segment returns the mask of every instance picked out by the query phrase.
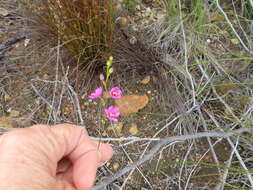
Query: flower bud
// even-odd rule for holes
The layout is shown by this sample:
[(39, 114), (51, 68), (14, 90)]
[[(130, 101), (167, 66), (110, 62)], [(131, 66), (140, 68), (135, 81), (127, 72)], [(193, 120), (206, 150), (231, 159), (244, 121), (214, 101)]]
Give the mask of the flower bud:
[(104, 81), (105, 78), (103, 74), (101, 73), (99, 76), (100, 80), (103, 81)]
[(113, 72), (113, 68), (110, 68), (109, 70), (109, 74), (112, 74)]
[(112, 65), (113, 58), (114, 57), (110, 56), (108, 61), (107, 62), (107, 67), (111, 67)]

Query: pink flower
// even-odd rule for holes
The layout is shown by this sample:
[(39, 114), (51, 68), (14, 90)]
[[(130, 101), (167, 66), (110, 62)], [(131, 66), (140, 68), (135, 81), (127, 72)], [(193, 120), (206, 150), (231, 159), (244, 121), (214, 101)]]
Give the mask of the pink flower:
[(119, 89), (121, 88), (116, 87), (113, 87), (110, 91), (110, 95), (113, 99), (117, 99), (121, 98), (121, 93), (123, 92)]
[(96, 89), (94, 93), (90, 93), (92, 94), (88, 97), (91, 99), (95, 99), (101, 96), (103, 91), (102, 88), (103, 87), (100, 87)]
[(117, 117), (118, 118), (120, 114), (119, 107), (115, 106), (112, 106), (108, 107), (108, 108), (104, 110), (107, 118), (112, 121), (116, 122), (118, 121)]

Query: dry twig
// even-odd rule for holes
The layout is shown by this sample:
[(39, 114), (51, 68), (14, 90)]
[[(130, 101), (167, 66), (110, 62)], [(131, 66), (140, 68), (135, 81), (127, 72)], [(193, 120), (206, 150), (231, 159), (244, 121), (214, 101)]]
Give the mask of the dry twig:
[[(132, 165), (128, 166), (121, 170), (117, 172), (112, 176), (111, 176), (106, 179), (100, 184), (93, 187), (92, 190), (98, 190), (103, 188), (111, 183), (128, 172), (147, 161), (157, 154), (157, 153), (161, 148), (162, 147), (167, 144), (176, 141), (185, 141), (185, 140), (201, 138), (206, 137), (219, 137), (226, 138), (235, 134), (223, 132), (202, 132), (204, 133), (199, 133), (188, 135), (179, 136), (169, 137), (163, 139), (156, 145), (141, 159), (133, 163)], [(241, 129), (233, 131), (238, 134), (238, 133), (247, 132), (250, 130), (248, 129), (243, 128)]]

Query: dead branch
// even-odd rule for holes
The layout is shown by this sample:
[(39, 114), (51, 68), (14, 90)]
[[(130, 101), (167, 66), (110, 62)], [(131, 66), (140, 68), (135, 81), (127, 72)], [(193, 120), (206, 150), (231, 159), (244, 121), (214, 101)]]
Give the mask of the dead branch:
[[(114, 181), (128, 172), (142, 164), (150, 159), (157, 154), (158, 151), (165, 145), (172, 142), (177, 141), (185, 141), (185, 140), (201, 138), (206, 137), (219, 137), (226, 138), (235, 134), (231, 133), (223, 132), (217, 132), (213, 131), (215, 132), (205, 132), (187, 135), (179, 136), (168, 137), (164, 139), (163, 139), (157, 144), (141, 159), (135, 162), (131, 165), (124, 168), (125, 169), (120, 170), (113, 175), (104, 180), (102, 183), (93, 187), (92, 190), (97, 190), (101, 189), (110, 184)], [(249, 129), (242, 128), (242, 129), (237, 130), (233, 131), (238, 134), (238, 133), (249, 132)]]

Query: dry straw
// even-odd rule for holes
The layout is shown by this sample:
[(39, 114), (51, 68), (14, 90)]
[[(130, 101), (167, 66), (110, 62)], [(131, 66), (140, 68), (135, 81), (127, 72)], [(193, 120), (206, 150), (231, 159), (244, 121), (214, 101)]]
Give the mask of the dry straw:
[(77, 0), (73, 1), (67, 0), (28, 0), (30, 7), (33, 11), (33, 15), (38, 23), (41, 23), (49, 29), (49, 33), (42, 35), (49, 39), (51, 35), (55, 39), (60, 38), (61, 42), (64, 46), (76, 59), (86, 63), (89, 60), (99, 57), (104, 54), (110, 49), (113, 39), (114, 23), (113, 0)]

